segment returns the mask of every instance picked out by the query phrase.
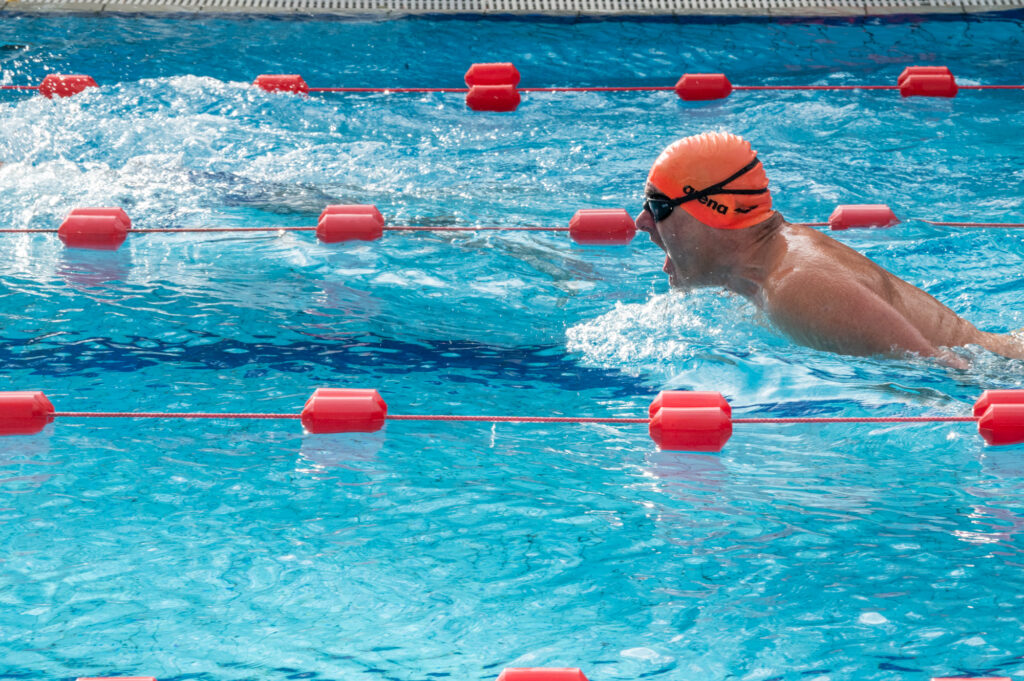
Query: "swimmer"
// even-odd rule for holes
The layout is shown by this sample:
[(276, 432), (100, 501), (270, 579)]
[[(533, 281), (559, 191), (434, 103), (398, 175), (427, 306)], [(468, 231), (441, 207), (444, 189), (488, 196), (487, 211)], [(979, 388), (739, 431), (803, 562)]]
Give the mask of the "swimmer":
[(642, 211), (635, 221), (666, 254), (664, 269), (672, 286), (686, 289), (713, 286), (742, 295), (761, 309), (776, 326), (796, 342), (817, 349), (858, 356), (915, 354), (935, 358), (953, 367), (966, 368), (968, 363), (949, 349), (974, 344), (1006, 357), (1024, 360), (1024, 341), (1011, 336), (982, 332), (927, 293), (889, 273), (863, 255), (813, 228), (787, 222), (772, 206), (767, 176), (749, 143), (730, 133), (706, 133), (678, 140), (663, 151), (649, 172)]

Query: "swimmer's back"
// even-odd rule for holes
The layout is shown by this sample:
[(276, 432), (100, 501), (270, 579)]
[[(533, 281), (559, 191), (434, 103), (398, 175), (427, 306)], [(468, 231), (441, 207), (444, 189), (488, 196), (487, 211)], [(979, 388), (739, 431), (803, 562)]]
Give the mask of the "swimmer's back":
[[(765, 284), (766, 302), (775, 302), (765, 307), (771, 316), (779, 315), (785, 330), (800, 337), (809, 345), (850, 354), (886, 354), (896, 350), (907, 350), (927, 356), (940, 354), (938, 349), (982, 342), (984, 334), (932, 296), (891, 274), (858, 252), (816, 230), (800, 225), (783, 224), (779, 235), (786, 245), (775, 270), (779, 276), (770, 277)], [(836, 347), (836, 341), (822, 342), (816, 339), (850, 339), (849, 343)]]

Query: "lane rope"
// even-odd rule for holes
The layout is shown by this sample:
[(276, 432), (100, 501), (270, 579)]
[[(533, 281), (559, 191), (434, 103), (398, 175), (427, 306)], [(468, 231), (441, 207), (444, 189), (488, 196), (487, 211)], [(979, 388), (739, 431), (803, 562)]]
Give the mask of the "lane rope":
[(57, 411), (42, 391), (0, 392), (0, 435), (28, 435), (40, 433), (54, 419), (135, 419), (300, 420), (307, 433), (316, 434), (380, 431), (388, 421), (571, 424), (647, 424), (650, 436), (661, 449), (720, 452), (733, 434), (733, 425), (796, 424), (903, 424), (976, 423), (979, 433), (989, 445), (1024, 444), (1024, 390), (986, 390), (974, 404), (972, 415), (878, 416), (815, 416), (733, 417), (731, 406), (720, 393), (709, 391), (663, 391), (649, 404), (647, 417), (557, 416), (518, 415), (389, 414), (386, 402), (375, 389), (318, 388), (306, 402), (301, 413), (193, 412)]
[[(422, 93), (453, 93), (466, 94), (472, 89), (467, 87), (383, 87), (309, 86), (306, 91), (317, 93), (413, 94)], [(732, 85), (733, 91), (852, 91), (856, 90), (873, 91), (898, 91), (901, 87), (894, 85)], [(538, 86), (534, 87), (517, 87), (518, 92), (552, 93), (591, 92), (667, 92), (676, 90), (675, 86)], [(996, 85), (990, 84), (958, 85), (959, 90), (1024, 90), (1024, 84), (1012, 84)], [(38, 91), (41, 85), (0, 85), (0, 90)]]
[[(318, 227), (272, 226), (266, 227), (206, 227), (184, 228), (132, 228), (129, 233), (136, 234), (189, 233), (276, 232), (282, 231), (303, 232), (316, 232)], [(433, 231), (524, 231), (568, 232), (571, 228), (556, 226), (520, 226), (514, 227), (492, 226), (390, 226), (384, 225), (382, 231), (410, 232)], [(8, 228), (2, 228), (0, 233), (43, 233), (52, 234), (59, 233), (59, 228), (28, 228), (24, 229)]]
[[(570, 232), (572, 228), (563, 226), (466, 226), (444, 225), (384, 225), (380, 228), (386, 232), (472, 232), (483, 231), (506, 232)], [(210, 233), (306, 232), (316, 232), (319, 228), (310, 226), (223, 227), (207, 227), (159, 228), (131, 228), (128, 233), (135, 234)], [(1000, 222), (937, 221), (921, 218), (907, 218), (907, 221), (917, 221), (934, 226), (949, 227), (1007, 229), (1024, 228), (1024, 223)], [(59, 228), (0, 228), (0, 234), (60, 234)], [(825, 221), (810, 222), (804, 221), (796, 221), (792, 223), (810, 227), (829, 227), (831, 222)]]
[[(649, 423), (650, 419), (641, 417), (587, 417), (511, 415), (451, 415), (429, 414), (387, 414), (386, 419), (391, 421), (475, 422), (502, 423), (631, 424)], [(190, 419), (267, 420), (301, 419), (301, 415), (289, 413), (181, 412), (53, 412), (52, 417), (58, 418)], [(972, 416), (935, 416), (903, 417), (894, 416), (890, 417), (747, 417), (733, 418), (731, 423), (752, 425), (763, 424), (827, 424), (850, 423), (962, 423), (977, 422), (980, 418)]]
[[(521, 93), (623, 92), (674, 92), (681, 100), (702, 102), (723, 99), (738, 91), (898, 91), (902, 97), (956, 97), (961, 90), (988, 91), (1024, 90), (1024, 85), (958, 85), (952, 72), (946, 66), (906, 66), (893, 84), (807, 85), (733, 85), (724, 73), (683, 74), (674, 85), (596, 86), (541, 86), (519, 87), (521, 76), (513, 63), (498, 63), (473, 63), (463, 77), (466, 87), (383, 87), (310, 86), (300, 74), (261, 74), (251, 84), (265, 91), (306, 95), (313, 93), (371, 93), (388, 94), (411, 93), (465, 93), (465, 104), (474, 111), (495, 112), (514, 112), (522, 102)], [(34, 89), (47, 98), (72, 96), (99, 85), (92, 77), (84, 74), (55, 74), (51, 73), (37, 86), (11, 85), (2, 87), (9, 90), (29, 91)]]
[(941, 222), (922, 219), (918, 219), (922, 222), (935, 226), (952, 226), (970, 228), (1024, 228), (1024, 223), (990, 222)]

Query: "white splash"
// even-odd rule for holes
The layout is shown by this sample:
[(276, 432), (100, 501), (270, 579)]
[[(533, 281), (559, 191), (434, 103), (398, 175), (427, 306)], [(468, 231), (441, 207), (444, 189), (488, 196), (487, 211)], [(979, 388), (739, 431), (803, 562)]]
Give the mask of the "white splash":
[(567, 350), (583, 354), (583, 361), (596, 366), (611, 367), (634, 373), (688, 362), (709, 352), (717, 352), (716, 346), (722, 345), (731, 350), (759, 346), (772, 346), (785, 341), (765, 326), (758, 312), (749, 304), (736, 297), (719, 295), (706, 289), (685, 293), (672, 292), (655, 296), (643, 303), (635, 304), (616, 303), (613, 309), (598, 317), (567, 328)]

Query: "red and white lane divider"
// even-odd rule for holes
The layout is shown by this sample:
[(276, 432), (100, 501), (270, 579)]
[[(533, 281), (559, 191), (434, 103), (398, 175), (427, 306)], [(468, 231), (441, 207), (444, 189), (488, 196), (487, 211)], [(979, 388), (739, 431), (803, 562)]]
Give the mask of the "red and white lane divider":
[[(329, 205), (322, 211), (316, 227), (199, 227), (156, 229), (135, 229), (128, 214), (121, 207), (86, 207), (72, 209), (58, 228), (0, 229), (0, 234), (55, 233), (67, 247), (98, 250), (117, 250), (130, 234), (297, 232), (315, 232), (318, 239), (325, 243), (378, 240), (386, 232), (474, 232), (489, 231), (512, 232), (567, 232), (574, 242), (583, 245), (621, 245), (630, 243), (637, 232), (633, 219), (625, 209), (580, 209), (571, 219), (568, 226), (389, 226), (375, 205)], [(838, 205), (827, 222), (808, 222), (800, 224), (818, 227), (827, 226), (834, 230), (874, 227), (889, 227), (901, 222), (885, 204)], [(920, 220), (930, 225), (996, 228), (1024, 228), (1024, 223), (990, 222), (943, 222)]]
[[(302, 94), (317, 93), (465, 93), (467, 106), (474, 111), (507, 112), (516, 110), (520, 104), (522, 92), (610, 92), (673, 91), (683, 101), (706, 101), (726, 98), (736, 91), (807, 91), (898, 90), (902, 97), (955, 97), (960, 90), (1024, 90), (1024, 85), (959, 85), (947, 66), (910, 66), (905, 68), (894, 85), (733, 85), (724, 73), (699, 73), (682, 75), (674, 86), (631, 86), (519, 87), (521, 76), (514, 64), (507, 63), (474, 63), (464, 75), (465, 87), (310, 87), (300, 74), (261, 74), (252, 84), (266, 91)], [(80, 74), (49, 74), (39, 86), (21, 85), (3, 85), (0, 89), (30, 91), (34, 90), (49, 98), (71, 96), (98, 85), (91, 76)]]
[(941, 423), (976, 423), (979, 433), (988, 445), (1024, 444), (1024, 390), (986, 390), (976, 402), (970, 416), (862, 417), (763, 417), (733, 418), (731, 406), (720, 393), (707, 391), (662, 391), (650, 404), (646, 417), (612, 417), (389, 414), (387, 404), (375, 389), (318, 388), (307, 401), (300, 413), (128, 412), (58, 412), (42, 391), (0, 392), (0, 435), (32, 435), (40, 432), (55, 419), (102, 418), (135, 419), (254, 419), (263, 420), (286, 419), (300, 420), (307, 433), (318, 434), (380, 431), (388, 421), (555, 423), (647, 424), (650, 437), (662, 450), (720, 452), (732, 436), (734, 424)]

